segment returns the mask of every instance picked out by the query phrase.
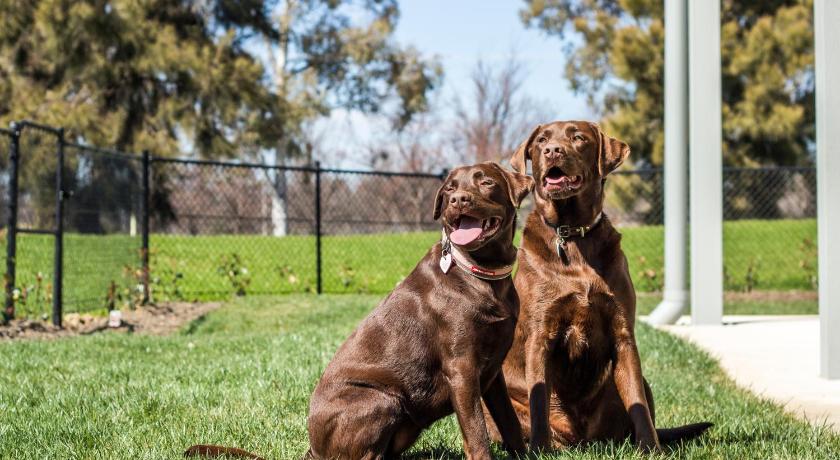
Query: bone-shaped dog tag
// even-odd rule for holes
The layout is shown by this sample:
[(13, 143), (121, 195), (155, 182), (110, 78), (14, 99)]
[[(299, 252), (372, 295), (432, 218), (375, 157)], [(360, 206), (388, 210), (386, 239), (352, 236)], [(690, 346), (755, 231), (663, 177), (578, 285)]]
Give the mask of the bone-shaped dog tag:
[(444, 253), (441, 258), (440, 261), (440, 267), (444, 274), (448, 273), (448, 272), (451, 267), (453, 262), (452, 257), (450, 253)]

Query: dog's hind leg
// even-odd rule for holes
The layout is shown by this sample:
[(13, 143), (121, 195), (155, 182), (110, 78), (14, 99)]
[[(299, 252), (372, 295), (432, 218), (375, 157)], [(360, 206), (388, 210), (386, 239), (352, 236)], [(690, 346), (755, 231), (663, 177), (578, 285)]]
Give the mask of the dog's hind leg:
[[(399, 398), (376, 389), (353, 385), (348, 385), (341, 388), (333, 388), (334, 393), (311, 408), (309, 420), (309, 428), (311, 451), (314, 458), (327, 459), (341, 458), (356, 459), (386, 459), (389, 453), (399, 447), (403, 450), (407, 449), (416, 438), (403, 435), (397, 438), (394, 437), (407, 419)], [(395, 441), (399, 441), (400, 446), (395, 445)]]
[(395, 430), (388, 448), (387, 458), (399, 458), (400, 455), (414, 444), (423, 429), (410, 421), (406, 421)]

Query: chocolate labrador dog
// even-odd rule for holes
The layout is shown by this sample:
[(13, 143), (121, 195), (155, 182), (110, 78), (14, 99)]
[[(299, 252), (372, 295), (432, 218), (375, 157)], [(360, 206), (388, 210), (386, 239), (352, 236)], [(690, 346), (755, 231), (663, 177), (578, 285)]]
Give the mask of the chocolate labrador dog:
[(460, 426), (467, 458), (491, 459), (482, 405), (482, 399), (499, 428), (505, 448), (514, 454), (525, 451), (520, 428), (508, 397), (501, 365), (512, 341), (519, 305), (510, 275), (516, 252), (513, 243), (516, 209), (533, 185), (531, 177), (506, 171), (494, 163), (453, 169), (438, 192), (434, 209), (434, 219), (442, 217), (444, 240), (434, 246), (405, 280), (361, 323), (329, 363), (312, 397), (308, 424), (312, 455), (317, 458), (394, 458), (411, 446), (424, 428), (454, 411)]
[(535, 209), (525, 223), (515, 283), (522, 304), (513, 344), (503, 367), (513, 405), (534, 450), (596, 440), (620, 440), (632, 435), (640, 448), (658, 451), (661, 442), (669, 442), (696, 437), (712, 425), (705, 422), (672, 429), (655, 429), (653, 395), (643, 376), (634, 334), (635, 312), (635, 292), (620, 243), (621, 237), (602, 210), (606, 177), (624, 161), (631, 149), (625, 143), (605, 135), (597, 125), (587, 122), (554, 122), (536, 128), (514, 154), (510, 163), (517, 171), (526, 172), (526, 161), (531, 161), (533, 176), (536, 180)]
[[(533, 178), (508, 171), (493, 162), (453, 169), (436, 195), (434, 219), (443, 218), (442, 241), (434, 246), (407, 277), (369, 314), (341, 346), (325, 370), (311, 398), (308, 426), (311, 459), (376, 459), (397, 457), (411, 446), (426, 427), (454, 411), (460, 425), (467, 459), (491, 459), (489, 440), (482, 408), (482, 400), (499, 431), (505, 448), (511, 453), (524, 453), (525, 447), (521, 429), (507, 393), (501, 366), (511, 344), (518, 313), (518, 299), (510, 276), (516, 255), (513, 240), (517, 207), (533, 187)], [(192, 452), (201, 454), (230, 453), (215, 446), (194, 446)]]

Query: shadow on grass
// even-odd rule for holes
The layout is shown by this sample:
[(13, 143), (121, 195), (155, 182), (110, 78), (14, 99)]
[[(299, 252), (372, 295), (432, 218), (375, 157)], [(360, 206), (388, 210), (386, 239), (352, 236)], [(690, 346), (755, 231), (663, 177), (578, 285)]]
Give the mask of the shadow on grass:
[(450, 459), (456, 458), (461, 459), (465, 458), (462, 451), (452, 449), (444, 447), (435, 447), (437, 448), (427, 449), (417, 452), (412, 452), (408, 454), (404, 454), (399, 458), (406, 460), (427, 460)]
[[(621, 457), (645, 457), (644, 452), (637, 450), (629, 438), (623, 442), (602, 441), (573, 445), (549, 451), (541, 455), (530, 452), (517, 458), (531, 460), (537, 460), (543, 458), (554, 458), (558, 456), (565, 458), (586, 457), (593, 455), (613, 458), (617, 455)], [(407, 460), (423, 460), (462, 459), (466, 457), (461, 449), (454, 449), (447, 446), (436, 446), (404, 454), (399, 458)], [(687, 449), (700, 448), (708, 441), (707, 434), (694, 439), (666, 444), (662, 444), (662, 454), (670, 457)], [(723, 439), (717, 438), (715, 442), (743, 444), (753, 442), (778, 440), (780, 438), (769, 433), (735, 435)], [(501, 445), (493, 444), (493, 459), (508, 459), (513, 458), (503, 451)]]
[(197, 332), (200, 327), (206, 322), (208, 314), (207, 316), (206, 314), (201, 316), (190, 322), (188, 326), (183, 330), (183, 335), (191, 335)]

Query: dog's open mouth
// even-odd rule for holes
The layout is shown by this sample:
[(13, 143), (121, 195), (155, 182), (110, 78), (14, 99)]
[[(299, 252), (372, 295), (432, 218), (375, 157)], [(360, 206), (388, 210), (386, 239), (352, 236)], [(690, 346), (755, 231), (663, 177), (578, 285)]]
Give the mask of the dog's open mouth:
[(451, 223), (453, 229), (450, 234), (450, 240), (454, 243), (460, 246), (468, 245), (473, 242), (491, 235), (499, 228), (502, 220), (498, 217), (493, 217), (481, 219), (466, 215), (461, 215)]
[(547, 172), (544, 178), (544, 185), (545, 189), (551, 191), (556, 190), (561, 191), (574, 190), (580, 187), (582, 183), (582, 176), (578, 175), (567, 175), (560, 167), (552, 167)]

